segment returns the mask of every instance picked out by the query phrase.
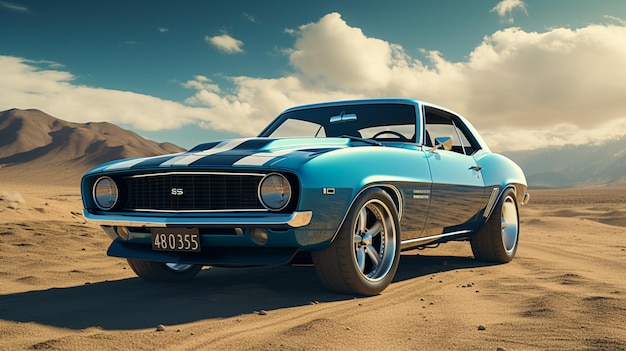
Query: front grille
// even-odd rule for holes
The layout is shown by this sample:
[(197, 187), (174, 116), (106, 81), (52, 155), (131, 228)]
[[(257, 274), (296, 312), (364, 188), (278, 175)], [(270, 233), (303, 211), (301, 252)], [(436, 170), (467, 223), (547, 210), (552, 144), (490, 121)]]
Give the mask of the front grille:
[(189, 211), (216, 211), (239, 210), (255, 210), (264, 209), (258, 198), (257, 189), (263, 175), (253, 174), (201, 173), (170, 173), (152, 174), (129, 177), (125, 178), (128, 196), (125, 210)]

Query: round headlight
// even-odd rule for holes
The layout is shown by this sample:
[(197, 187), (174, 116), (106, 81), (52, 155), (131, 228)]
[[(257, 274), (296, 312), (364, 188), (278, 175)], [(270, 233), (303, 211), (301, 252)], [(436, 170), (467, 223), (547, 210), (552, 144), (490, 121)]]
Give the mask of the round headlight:
[(119, 194), (118, 189), (115, 183), (111, 178), (107, 177), (100, 177), (95, 183), (93, 189), (93, 196), (95, 203), (100, 209), (105, 210), (109, 210), (113, 208), (117, 202)]
[(291, 199), (292, 192), (290, 184), (286, 177), (277, 173), (272, 173), (263, 178), (259, 186), (259, 197), (263, 205), (270, 210), (278, 211), (286, 207)]

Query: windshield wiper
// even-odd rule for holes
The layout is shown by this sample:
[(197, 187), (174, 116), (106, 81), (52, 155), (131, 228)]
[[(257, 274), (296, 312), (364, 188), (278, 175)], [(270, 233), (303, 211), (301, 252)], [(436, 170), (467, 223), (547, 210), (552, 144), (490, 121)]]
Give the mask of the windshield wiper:
[(339, 137), (345, 138), (349, 138), (352, 142), (352, 140), (359, 141), (372, 145), (379, 146), (383, 146), (383, 144), (379, 142), (372, 139), (365, 138), (348, 135), (342, 135)]

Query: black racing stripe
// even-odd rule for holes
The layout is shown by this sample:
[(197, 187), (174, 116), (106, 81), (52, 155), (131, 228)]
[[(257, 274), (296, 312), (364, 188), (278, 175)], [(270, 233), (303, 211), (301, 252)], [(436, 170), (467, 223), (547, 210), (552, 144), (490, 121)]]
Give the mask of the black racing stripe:
[(216, 141), (214, 142), (209, 142), (198, 145), (189, 150), (189, 152), (195, 152), (202, 151), (210, 149), (214, 147), (222, 141)]
[[(237, 151), (248, 150), (257, 150), (264, 147), (275, 140), (277, 139), (263, 138), (256, 138), (254, 139), (248, 140), (239, 145), (232, 150), (226, 151), (225, 150), (226, 153), (231, 152), (237, 150)], [(215, 155), (219, 155), (221, 153), (219, 153)]]
[(249, 154), (229, 154), (227, 153), (219, 155), (219, 154), (207, 156), (196, 161), (190, 164), (189, 167), (224, 167), (231, 166), (238, 161), (245, 157)]

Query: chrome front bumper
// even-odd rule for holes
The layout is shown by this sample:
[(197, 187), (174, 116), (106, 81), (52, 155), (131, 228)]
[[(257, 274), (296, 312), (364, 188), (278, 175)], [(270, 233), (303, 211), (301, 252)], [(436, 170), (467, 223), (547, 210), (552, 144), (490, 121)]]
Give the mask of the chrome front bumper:
[(206, 227), (210, 226), (227, 227), (245, 227), (252, 226), (257, 227), (284, 226), (293, 228), (297, 228), (305, 226), (309, 224), (313, 215), (312, 211), (305, 211), (282, 215), (276, 215), (261, 217), (223, 217), (219, 218), (193, 217), (153, 217), (130, 215), (119, 215), (115, 214), (107, 215), (103, 215), (93, 214), (86, 210), (83, 210), (83, 214), (86, 220), (100, 225), (109, 226), (136, 227)]

